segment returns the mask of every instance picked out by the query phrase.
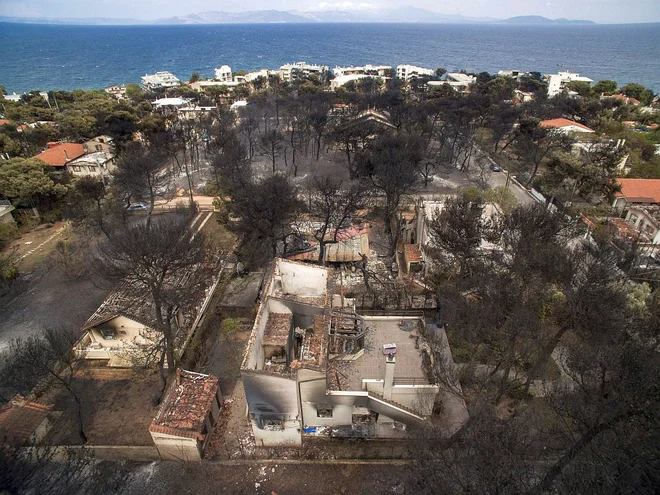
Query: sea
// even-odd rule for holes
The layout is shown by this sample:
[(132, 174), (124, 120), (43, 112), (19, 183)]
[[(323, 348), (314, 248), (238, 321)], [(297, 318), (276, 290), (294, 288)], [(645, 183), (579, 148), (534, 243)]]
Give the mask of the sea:
[(0, 23), (0, 83), (11, 93), (32, 90), (66, 90), (104, 88), (110, 85), (139, 82), (142, 75), (166, 69), (186, 81), (194, 70), (204, 77), (212, 77), (214, 68), (228, 63), (234, 71), (278, 67), (282, 64), (299, 61), (334, 66), (373, 64), (397, 65), (405, 63), (431, 68), (443, 67), (451, 71), (486, 72), (495, 73), (499, 70), (537, 71), (547, 73), (569, 70), (596, 80), (613, 79), (621, 85), (636, 81), (660, 93), (660, 24), (532, 26), (474, 24), (280, 24), (145, 26), (79, 26)]

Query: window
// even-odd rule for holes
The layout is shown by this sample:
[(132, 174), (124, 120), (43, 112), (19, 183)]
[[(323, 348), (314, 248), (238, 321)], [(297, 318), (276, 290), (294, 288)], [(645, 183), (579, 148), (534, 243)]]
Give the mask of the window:
[(95, 173), (96, 171), (96, 167), (92, 166), (89, 166), (88, 168), (90, 172)]
[(102, 151), (102, 146), (99, 144), (98, 144), (95, 146), (97, 151)]
[(330, 407), (317, 407), (317, 417), (320, 418), (332, 418), (333, 416), (333, 409)]
[(271, 431), (279, 431), (284, 430), (284, 423), (282, 419), (272, 418), (263, 418), (263, 417), (257, 420), (257, 425), (259, 429)]
[(80, 170), (80, 166), (72, 166), (73, 171), (75, 172), (79, 172)]

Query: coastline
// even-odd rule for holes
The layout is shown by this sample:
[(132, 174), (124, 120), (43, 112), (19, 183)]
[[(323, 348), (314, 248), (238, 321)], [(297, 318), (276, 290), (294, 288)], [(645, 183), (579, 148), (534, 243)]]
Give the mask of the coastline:
[(254, 70), (277, 67), (296, 59), (330, 66), (381, 63), (395, 66), (404, 62), (429, 67), (443, 67), (450, 71), (489, 72), (511, 69), (551, 73), (563, 68), (586, 75), (595, 80), (614, 79), (621, 85), (636, 81), (660, 93), (660, 47), (656, 44), (660, 33), (660, 23), (636, 24), (556, 25), (468, 24), (360, 23), (151, 25), (63, 25), (3, 23), (1, 38), (6, 51), (0, 63), (0, 81), (10, 93), (39, 89), (50, 90), (101, 89), (110, 85), (137, 82), (143, 74), (167, 69), (182, 79), (187, 79), (194, 70), (204, 77), (211, 77), (213, 68), (226, 63), (237, 69)]

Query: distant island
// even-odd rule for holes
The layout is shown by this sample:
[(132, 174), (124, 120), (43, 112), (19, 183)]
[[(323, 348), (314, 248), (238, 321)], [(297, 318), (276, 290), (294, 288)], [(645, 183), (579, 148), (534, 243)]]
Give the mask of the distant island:
[(44, 18), (0, 16), (0, 22), (43, 24), (76, 25), (184, 25), (280, 23), (424, 23), (447, 24), (502, 24), (525, 25), (577, 25), (596, 24), (588, 20), (551, 19), (540, 16), (518, 16), (506, 19), (498, 19), (487, 17), (471, 17), (459, 15), (447, 15), (413, 7), (398, 7), (400, 8), (353, 11), (338, 10), (334, 11), (295, 11), (261, 10), (237, 12), (209, 11), (153, 20), (144, 20), (128, 18)]
[(555, 19), (551, 19), (541, 16), (530, 15), (532, 16), (518, 16), (499, 21), (499, 23), (506, 24), (529, 25), (581, 25), (596, 24), (595, 22), (588, 20), (572, 20), (563, 18)]

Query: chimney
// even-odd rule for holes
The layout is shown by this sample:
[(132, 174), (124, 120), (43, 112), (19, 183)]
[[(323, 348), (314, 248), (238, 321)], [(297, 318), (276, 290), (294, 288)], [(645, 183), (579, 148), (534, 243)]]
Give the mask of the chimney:
[(385, 368), (385, 373), (383, 395), (384, 399), (388, 400), (392, 399), (393, 384), (395, 367), (396, 359), (394, 354), (390, 353), (386, 355)]
[(60, 145), (59, 144), (58, 142), (48, 142), (47, 145), (48, 149), (51, 149), (56, 147)]

